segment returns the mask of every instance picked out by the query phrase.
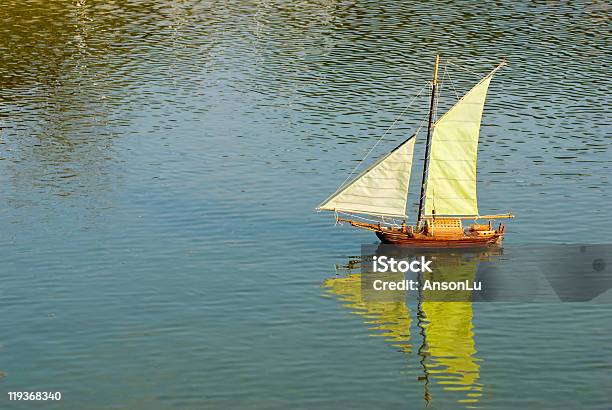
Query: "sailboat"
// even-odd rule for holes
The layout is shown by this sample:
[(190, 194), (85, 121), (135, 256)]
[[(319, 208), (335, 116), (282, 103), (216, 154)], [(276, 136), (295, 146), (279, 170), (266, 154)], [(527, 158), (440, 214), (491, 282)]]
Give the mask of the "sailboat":
[[(504, 60), (481, 80), (436, 121), (434, 115), (437, 99), (439, 56), (437, 54), (434, 67), (428, 118), (427, 134), (417, 222), (414, 226), (406, 226), (406, 208), (415, 142), (418, 131), (370, 166), (349, 182), (342, 185), (329, 197), (317, 206), (316, 210), (334, 211), (338, 223), (346, 222), (355, 227), (373, 231), (383, 243), (399, 244), (408, 246), (433, 248), (444, 247), (475, 247), (500, 245), (504, 237), (505, 225), (501, 223), (495, 228), (492, 221), (499, 219), (513, 218), (513, 214), (479, 215), (476, 191), (476, 160), (481, 120), (488, 88), (493, 75), (505, 65)], [(464, 227), (463, 221), (474, 220), (474, 224)], [(475, 223), (480, 221), (488, 219), (488, 223)], [(397, 223), (397, 219), (404, 220), (401, 224)], [(377, 218), (373, 220), (360, 215)]]

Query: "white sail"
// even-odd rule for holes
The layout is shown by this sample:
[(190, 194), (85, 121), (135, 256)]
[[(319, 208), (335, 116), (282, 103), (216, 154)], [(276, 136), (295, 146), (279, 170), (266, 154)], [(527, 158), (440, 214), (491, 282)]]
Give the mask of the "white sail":
[(383, 215), (405, 217), (406, 206), (410, 175), (412, 166), (415, 137), (413, 136), (381, 159), (316, 208), (321, 210), (341, 211), (351, 213), (360, 213), (374, 215)]
[(435, 123), (431, 143), (430, 155), (426, 189), (425, 215), (431, 215), (435, 209), (435, 215), (469, 216), (478, 215), (478, 211), (476, 191), (476, 164), (478, 141), (482, 115), (488, 87), (491, 79), (490, 74), (462, 97), (459, 102), (448, 111)]

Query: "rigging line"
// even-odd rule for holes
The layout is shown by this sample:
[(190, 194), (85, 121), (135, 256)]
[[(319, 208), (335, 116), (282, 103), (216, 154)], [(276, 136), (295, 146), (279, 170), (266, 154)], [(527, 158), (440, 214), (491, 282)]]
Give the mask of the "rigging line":
[(466, 71), (472, 74), (479, 76), (481, 76), (481, 74), (475, 72), (457, 64), (449, 60), (448, 59), (447, 63), (453, 65), (458, 68)]
[(395, 126), (404, 115), (408, 109), (414, 102), (423, 92), (427, 85), (426, 83), (422, 88), (412, 99), (400, 114), (394, 121), (385, 131), (372, 147), (365, 155), (357, 164), (349, 174), (347, 177), (340, 185), (333, 194), (328, 197), (330, 198), (342, 189), (350, 178), (355, 174), (355, 172), (358, 168), (372, 152), (390, 130), (394, 128)]
[(463, 63), (487, 63), (487, 57), (476, 57), (472, 58), (462, 57), (461, 58), (457, 58)]
[(450, 83), (455, 94), (457, 100), (459, 100), (459, 98), (458, 94), (451, 77), (450, 74), (451, 73), (446, 73), (446, 75)]
[(391, 220), (384, 220), (384, 217), (380, 219), (372, 219), (349, 213), (340, 211), (336, 212), (341, 215), (345, 215), (355, 219), (359, 219), (368, 222), (374, 223), (378, 223), (382, 222), (387, 224), (391, 224), (395, 226), (400, 226), (399, 222), (398, 224), (399, 219), (391, 216)]

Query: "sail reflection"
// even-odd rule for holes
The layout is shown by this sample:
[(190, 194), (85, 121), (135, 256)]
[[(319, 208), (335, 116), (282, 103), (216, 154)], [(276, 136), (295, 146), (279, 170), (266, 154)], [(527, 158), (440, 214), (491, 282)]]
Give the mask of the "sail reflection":
[[(467, 407), (476, 406), (482, 396), (484, 387), (480, 380), (480, 364), (483, 359), (478, 357), (474, 333), (472, 301), (439, 302), (431, 290), (421, 290), (415, 293), (404, 292), (403, 300), (390, 302), (363, 300), (360, 266), (361, 257), (349, 259), (348, 264), (336, 266), (337, 275), (323, 283), (327, 293), (334, 296), (353, 313), (362, 316), (371, 336), (380, 336), (406, 354), (414, 354), (415, 366), (420, 366), (418, 379), (423, 383), (425, 404), (449, 400)], [(501, 250), (471, 251), (452, 250), (420, 251), (398, 248), (402, 258), (419, 255), (435, 261), (436, 268), (433, 273), (423, 274), (419, 280), (474, 280), (480, 261), (490, 260), (499, 254)], [(452, 294), (448, 300), (467, 300), (462, 294), (466, 290), (448, 291)], [(385, 254), (389, 256), (388, 247)]]
[[(455, 302), (428, 301), (428, 294), (436, 291), (423, 290), (418, 305), (419, 326), (423, 329), (423, 349), (418, 351), (423, 359), (422, 364), (427, 375), (446, 390), (462, 393), (455, 398), (459, 403), (470, 404), (477, 403), (482, 394), (483, 386), (479, 381), (480, 375), (480, 359), (476, 357), (476, 348), (474, 339), (472, 302), (459, 301)], [(443, 252), (425, 255), (434, 260), (437, 267), (435, 273), (424, 274), (425, 279), (432, 279), (435, 274), (438, 280), (474, 280), (478, 265), (480, 255), (472, 253)], [(465, 300), (460, 294), (468, 291), (453, 291), (450, 300)]]
[(382, 302), (363, 300), (361, 293), (361, 274), (354, 272), (359, 270), (360, 262), (359, 258), (353, 258), (345, 265), (336, 266), (336, 270), (340, 275), (326, 280), (323, 285), (328, 293), (337, 296), (346, 308), (351, 309), (352, 313), (362, 316), (370, 331), (372, 336), (382, 337), (400, 350), (408, 353), (412, 352), (412, 346), (410, 342), (410, 334), (411, 320), (408, 307), (404, 300), (396, 302)]

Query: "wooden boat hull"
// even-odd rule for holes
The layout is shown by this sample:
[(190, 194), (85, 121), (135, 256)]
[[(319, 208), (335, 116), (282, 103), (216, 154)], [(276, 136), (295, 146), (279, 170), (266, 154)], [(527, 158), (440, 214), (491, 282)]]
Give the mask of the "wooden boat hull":
[(414, 232), (414, 229), (405, 227), (401, 228), (384, 227), (379, 224), (375, 224), (339, 218), (337, 219), (341, 222), (347, 222), (356, 227), (369, 230), (375, 232), (377, 236), (383, 244), (403, 245), (407, 247), (436, 249), (445, 248), (484, 248), (500, 246), (502, 244), (505, 228), (502, 224), (495, 230), (489, 225), (474, 225), (469, 229), (463, 229), (460, 223), (446, 219), (439, 219), (437, 228), (433, 223), (432, 232), (425, 229), (420, 232)]
[(417, 234), (411, 236), (407, 234), (395, 231), (393, 232), (376, 231), (375, 233), (382, 243), (423, 248), (473, 248), (492, 247), (501, 245), (503, 238), (503, 233), (497, 233), (491, 236), (461, 235), (444, 237), (421, 235)]

